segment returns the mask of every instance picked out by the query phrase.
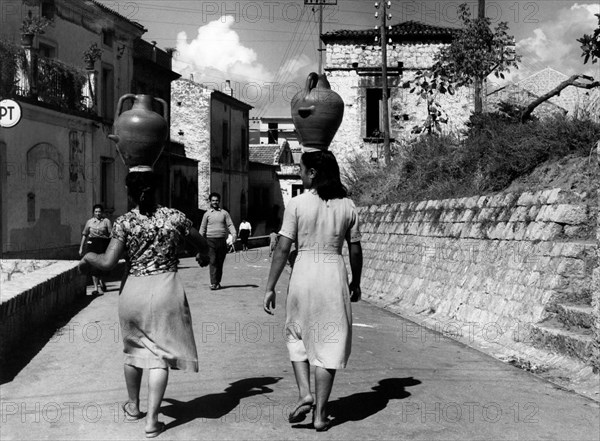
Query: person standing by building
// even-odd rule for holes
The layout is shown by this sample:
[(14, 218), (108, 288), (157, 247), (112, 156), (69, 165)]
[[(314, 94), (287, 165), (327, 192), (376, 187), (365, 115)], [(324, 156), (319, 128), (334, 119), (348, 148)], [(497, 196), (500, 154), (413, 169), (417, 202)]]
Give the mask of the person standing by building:
[(207, 239), (209, 248), (210, 270), (210, 290), (216, 290), (221, 289), (220, 283), (222, 279), (223, 265), (228, 251), (227, 242), (227, 236), (231, 233), (234, 243), (237, 237), (236, 230), (234, 225), (228, 212), (220, 207), (221, 197), (219, 193), (213, 192), (209, 196), (210, 207), (203, 217), (200, 228), (200, 234)]
[[(108, 218), (104, 217), (104, 209), (102, 204), (97, 204), (93, 206), (93, 217), (87, 221), (83, 229), (81, 242), (78, 255), (82, 256), (88, 252), (93, 252), (99, 254), (104, 253), (110, 241), (110, 236), (112, 228), (112, 224)], [(106, 285), (102, 278), (103, 272), (97, 271), (92, 273), (92, 278), (94, 286), (93, 294), (98, 295), (100, 290), (104, 293), (106, 290)]]
[(241, 224), (240, 222), (239, 230), (239, 234), (242, 246), (242, 251), (247, 251), (248, 249), (248, 238), (251, 236), (252, 232), (251, 224), (244, 218), (243, 217)]
[[(276, 299), (275, 286), (285, 266), (292, 244), (296, 242), (298, 249), (298, 255), (291, 274), (286, 305), (286, 341), (299, 392), (299, 397), (295, 407), (288, 417), (289, 423), (301, 422), (315, 405), (313, 416), (313, 426), (318, 431), (326, 431), (331, 425), (327, 412), (327, 404), (337, 369), (345, 368), (351, 351), (352, 329), (351, 303), (359, 300), (361, 296), (360, 284), (363, 260), (357, 211), (340, 179), (339, 167), (334, 155), (328, 151), (303, 153), (300, 165), (300, 176), (307, 191), (291, 200), (286, 208), (267, 282), (263, 307), (268, 314), (274, 313)], [(344, 240), (348, 245), (352, 280), (348, 284), (348, 276), (342, 253)], [(310, 389), (310, 365), (315, 366), (315, 398)]]

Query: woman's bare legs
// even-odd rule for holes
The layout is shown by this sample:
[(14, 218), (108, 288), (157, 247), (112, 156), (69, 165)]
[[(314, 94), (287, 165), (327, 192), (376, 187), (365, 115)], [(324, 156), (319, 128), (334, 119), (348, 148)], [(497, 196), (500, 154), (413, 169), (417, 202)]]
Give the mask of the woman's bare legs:
[[(140, 388), (143, 371), (142, 369), (125, 363), (124, 368), (124, 372), (127, 389), (129, 400), (129, 402), (134, 404), (135, 408), (129, 404), (128, 411), (134, 414), (139, 413), (139, 402)], [(132, 412), (132, 408), (137, 412)]]
[(168, 369), (162, 368), (155, 368), (153, 369), (149, 369), (149, 376), (148, 385), (149, 389), (148, 398), (148, 409), (146, 419), (146, 431), (151, 431), (157, 428), (158, 424), (158, 415), (167, 385), (168, 379)]
[(327, 404), (331, 391), (336, 372), (336, 369), (327, 369), (317, 366), (315, 369), (315, 378), (316, 408), (314, 412), (314, 425), (316, 430), (327, 425), (328, 420), (327, 415)]
[[(302, 420), (304, 415), (309, 412), (312, 406), (314, 399), (310, 390), (310, 367), (308, 361), (292, 361), (295, 376), (299, 392), (298, 401), (294, 407), (290, 415), (290, 422), (298, 422)], [(294, 418), (295, 414), (298, 417)]]

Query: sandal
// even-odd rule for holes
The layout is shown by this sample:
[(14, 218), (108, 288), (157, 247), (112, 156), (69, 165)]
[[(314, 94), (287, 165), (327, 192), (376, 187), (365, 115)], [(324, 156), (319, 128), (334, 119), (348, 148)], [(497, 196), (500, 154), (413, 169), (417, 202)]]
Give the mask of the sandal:
[(313, 407), (313, 403), (311, 402), (300, 403), (289, 415), (288, 420), (289, 423), (297, 423), (303, 421), (306, 417), (306, 415), (310, 412)]
[(161, 434), (161, 433), (165, 431), (166, 425), (162, 422), (158, 422), (156, 428), (150, 431), (145, 431), (145, 434), (146, 438), (154, 438)]
[(138, 409), (138, 412), (136, 413), (129, 412), (128, 407), (128, 406), (133, 405), (135, 404), (129, 400), (122, 405), (122, 408), (125, 414), (125, 419), (128, 421), (135, 421), (140, 419), (144, 417), (145, 414)]

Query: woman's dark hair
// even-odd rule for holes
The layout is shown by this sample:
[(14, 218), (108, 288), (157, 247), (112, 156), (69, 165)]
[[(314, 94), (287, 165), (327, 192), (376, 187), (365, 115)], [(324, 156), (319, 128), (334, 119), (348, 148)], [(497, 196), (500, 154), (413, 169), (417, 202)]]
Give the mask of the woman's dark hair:
[(157, 175), (153, 172), (131, 172), (127, 174), (125, 181), (128, 191), (128, 196), (139, 208), (140, 213), (149, 216), (153, 214), (156, 209), (156, 204), (155, 191), (157, 187), (159, 179)]
[(319, 197), (324, 200), (342, 198), (347, 196), (347, 189), (341, 182), (339, 166), (335, 157), (330, 151), (320, 151), (316, 152), (307, 152), (302, 154), (301, 159), (306, 169), (312, 168), (317, 172), (312, 182), (312, 188), (315, 189)]
[(104, 208), (102, 204), (95, 204), (93, 207), (93, 211), (94, 211), (98, 208), (102, 211), (104, 211)]

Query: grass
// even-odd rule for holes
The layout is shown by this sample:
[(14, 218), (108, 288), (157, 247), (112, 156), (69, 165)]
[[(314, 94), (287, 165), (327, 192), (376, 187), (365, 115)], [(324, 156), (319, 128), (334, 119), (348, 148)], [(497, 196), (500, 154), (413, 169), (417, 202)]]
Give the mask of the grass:
[(548, 119), (523, 123), (504, 114), (473, 115), (463, 137), (450, 135), (422, 136), (403, 148), (395, 155), (391, 164), (385, 168), (357, 157), (349, 163), (345, 178), (352, 197), (358, 205), (381, 204), (421, 200), (455, 198), (503, 191), (516, 179), (529, 173), (546, 161), (573, 155), (587, 157), (600, 137), (600, 125), (589, 119), (573, 119), (562, 116), (555, 116)]

